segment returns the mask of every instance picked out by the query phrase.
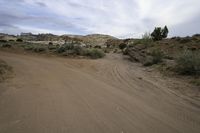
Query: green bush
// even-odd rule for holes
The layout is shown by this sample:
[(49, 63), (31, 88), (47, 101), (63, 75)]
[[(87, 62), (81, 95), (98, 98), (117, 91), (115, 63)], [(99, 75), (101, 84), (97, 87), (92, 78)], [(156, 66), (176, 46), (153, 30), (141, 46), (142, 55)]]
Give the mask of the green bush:
[(149, 66), (160, 63), (164, 60), (162, 60), (164, 56), (164, 55), (162, 51), (158, 49), (154, 50), (150, 53), (150, 56), (147, 56), (143, 64), (145, 66)]
[(19, 38), (15, 41), (19, 42), (23, 42), (24, 41), (20, 38)]
[(119, 43), (119, 48), (122, 50), (127, 47), (127, 44), (125, 43), (121, 43), (120, 45)]
[(93, 59), (101, 58), (105, 56), (105, 54), (102, 50), (98, 49), (87, 49), (84, 51), (84, 55), (91, 57)]
[(67, 50), (74, 51), (74, 53), (72, 54), (81, 55), (83, 52), (83, 48), (78, 44), (66, 43), (68, 44), (65, 44), (59, 47), (57, 50), (58, 53), (63, 53), (67, 51)]
[(75, 45), (76, 44), (71, 43), (67, 43), (62, 46), (67, 50), (73, 50)]
[(84, 51), (82, 47), (80, 46), (74, 46), (72, 50), (74, 51), (74, 54), (79, 55), (83, 55)]
[(1, 47), (7, 48), (11, 48), (13, 46), (11, 44), (5, 43), (1, 45), (3, 46)]
[(200, 73), (200, 51), (194, 51), (184, 50), (186, 51), (182, 52), (176, 60), (177, 65), (176, 66), (176, 71), (181, 74), (188, 75), (198, 75), (199, 77)]
[(35, 47), (34, 48), (34, 52), (41, 52), (46, 51), (46, 48), (42, 46), (37, 46)]
[(0, 42), (5, 43), (8, 41), (6, 40), (0, 40)]
[(57, 48), (57, 46), (53, 45), (49, 45), (48, 48), (50, 50), (58, 49)]
[(197, 86), (200, 86), (200, 78), (196, 78), (198, 79), (194, 79), (190, 82), (193, 84)]
[(64, 47), (60, 46), (62, 47), (60, 47), (57, 49), (57, 53), (62, 53), (66, 51)]
[(24, 49), (27, 50), (33, 50), (34, 48), (34, 46), (32, 45), (28, 45), (24, 46)]
[(6, 62), (1, 60), (0, 61), (0, 82), (1, 82), (7, 78), (8, 78), (9, 74), (11, 74), (12, 70), (12, 67), (8, 66)]
[(73, 50), (67, 50), (61, 54), (64, 56), (75, 55), (75, 51)]
[(151, 54), (151, 55), (153, 58), (153, 62), (154, 64), (158, 64), (158, 63), (162, 62), (163, 56), (164, 56), (162, 51), (157, 49), (158, 50), (153, 50)]
[(49, 42), (48, 46), (49, 44), (50, 46), (53, 45), (53, 42)]
[(152, 44), (153, 40), (152, 39), (151, 34), (146, 32), (143, 36), (142, 34), (142, 39), (140, 41), (141, 44), (145, 44), (146, 45)]
[(192, 41), (192, 38), (188, 37), (187, 37), (180, 39), (179, 42), (182, 43), (187, 43)]

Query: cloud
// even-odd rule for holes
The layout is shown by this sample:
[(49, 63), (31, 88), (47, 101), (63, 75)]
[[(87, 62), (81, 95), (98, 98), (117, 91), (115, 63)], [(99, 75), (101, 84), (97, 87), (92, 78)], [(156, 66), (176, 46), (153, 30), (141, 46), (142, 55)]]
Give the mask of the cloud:
[[(14, 27), (19, 27), (14, 30), (20, 32), (24, 30), (30, 30), (36, 32), (51, 32), (55, 34), (62, 34), (66, 33), (77, 34), (86, 34), (97, 33), (108, 34), (113, 35), (119, 37), (138, 37), (145, 32), (152, 31), (155, 26), (161, 26), (168, 25), (169, 29), (172, 31), (170, 35), (186, 35), (187, 33), (192, 34), (200, 31), (199, 22), (195, 19), (200, 17), (200, 7), (199, 9), (200, 1), (198, 0), (169, 0), (167, 1), (159, 0), (97, 0), (38, 0), (0, 0), (0, 16), (2, 19), (0, 20), (0, 30), (12, 32), (12, 28), (2, 29), (6, 27), (1, 26), (6, 23)], [(11, 10), (15, 7), (15, 11)], [(186, 26), (190, 27), (192, 28), (187, 28)]]

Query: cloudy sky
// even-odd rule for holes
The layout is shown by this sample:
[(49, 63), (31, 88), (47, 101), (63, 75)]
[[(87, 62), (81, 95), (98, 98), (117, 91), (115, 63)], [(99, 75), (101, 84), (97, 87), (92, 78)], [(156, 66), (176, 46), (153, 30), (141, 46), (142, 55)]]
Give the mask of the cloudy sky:
[(139, 37), (145, 32), (149, 32), (153, 30), (155, 26), (161, 26), (168, 25), (170, 32), (170, 36), (182, 36), (191, 35), (195, 33), (200, 33), (200, 0), (166, 0), (168, 1), (160, 0), (0, 0), (0, 32), (14, 34), (18, 34), (22, 32), (43, 33), (66, 34), (79, 34), (83, 35), (96, 33), (107, 34), (122, 38), (127, 37)]

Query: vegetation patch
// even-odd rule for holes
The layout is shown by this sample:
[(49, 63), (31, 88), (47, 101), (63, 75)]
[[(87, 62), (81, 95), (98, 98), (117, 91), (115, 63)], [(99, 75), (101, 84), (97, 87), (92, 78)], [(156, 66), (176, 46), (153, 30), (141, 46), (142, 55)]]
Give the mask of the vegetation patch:
[(197, 86), (200, 86), (200, 78), (195, 78), (197, 79), (194, 79), (190, 82), (193, 84)]
[(46, 51), (46, 48), (43, 46), (36, 46), (38, 47), (34, 47), (33, 51), (34, 49), (34, 52), (38, 52), (37, 53)]
[(176, 66), (176, 71), (181, 74), (186, 75), (193, 75), (200, 76), (200, 51), (194, 51), (184, 50), (178, 57), (176, 60), (177, 65)]
[(8, 78), (10, 74), (12, 71), (12, 67), (8, 66), (6, 62), (2, 60), (0, 60), (0, 82), (1, 82), (7, 78)]
[(93, 59), (101, 58), (105, 56), (105, 54), (102, 50), (98, 49), (86, 49), (84, 53), (84, 55), (91, 57)]

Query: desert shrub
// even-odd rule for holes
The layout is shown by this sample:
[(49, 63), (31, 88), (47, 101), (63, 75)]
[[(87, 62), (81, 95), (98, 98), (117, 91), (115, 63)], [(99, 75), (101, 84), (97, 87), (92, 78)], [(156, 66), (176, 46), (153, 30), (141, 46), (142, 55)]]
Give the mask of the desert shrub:
[(34, 46), (32, 45), (28, 45), (24, 46), (24, 49), (27, 50), (33, 50), (34, 48)]
[(3, 45), (2, 43), (2, 47), (7, 48), (11, 48), (12, 46), (12, 45), (8, 43), (4, 43)]
[(98, 49), (87, 49), (84, 51), (84, 55), (91, 57), (93, 59), (101, 58), (105, 56), (105, 54), (102, 50)]
[(142, 44), (142, 40), (140, 39), (138, 39), (136, 40), (130, 44), (129, 43), (129, 47), (133, 47), (138, 44)]
[(74, 46), (73, 48), (74, 54), (79, 55), (83, 55), (84, 51), (82, 47), (77, 45), (78, 46)]
[(5, 43), (8, 41), (6, 40), (0, 40), (0, 42)]
[(128, 48), (124, 48), (126, 49), (123, 49), (122, 53), (123, 51), (123, 55), (128, 55)]
[(162, 62), (164, 55), (162, 51), (158, 49), (154, 49), (156, 50), (151, 51), (150, 56), (146, 56), (146, 58), (143, 64), (145, 66), (149, 66), (160, 63)]
[(127, 44), (125, 43), (120, 43), (119, 46), (120, 49), (122, 50), (127, 47)]
[(153, 62), (154, 64), (158, 64), (158, 63), (162, 62), (163, 57), (164, 55), (162, 51), (157, 49), (158, 50), (153, 50), (151, 54), (151, 55), (153, 58)]
[(177, 39), (176, 38), (176, 36), (170, 38), (173, 40)]
[(101, 49), (101, 46), (97, 45), (93, 47), (96, 48)]
[(46, 51), (46, 48), (43, 46), (37, 46), (35, 47), (34, 48), (34, 52), (41, 52)]
[(50, 50), (58, 49), (57, 48), (57, 46), (53, 45), (49, 45), (48, 48)]
[(57, 53), (62, 53), (66, 51), (65, 47), (61, 46), (57, 49)]
[(12, 67), (8, 66), (7, 63), (1, 60), (0, 61), (0, 82), (6, 79), (7, 78), (9, 73), (12, 72)]
[(153, 57), (151, 56), (147, 56), (145, 59), (145, 61), (143, 63), (144, 66), (150, 66), (154, 65), (153, 61)]
[(191, 37), (200, 37), (200, 34), (195, 34)]
[(68, 43), (64, 44), (57, 49), (58, 54), (59, 53), (62, 53), (66, 51), (67, 50), (73, 50), (74, 49), (74, 45), (71, 43)]
[(181, 40), (181, 37), (175, 37), (177, 38), (174, 40), (179, 41)]
[(168, 30), (167, 26), (166, 25), (163, 29), (160, 27), (156, 27), (152, 33), (151, 34), (152, 39), (155, 41), (157, 41), (162, 40), (162, 39), (167, 37), (169, 31)]
[(67, 51), (67, 50), (71, 50), (74, 51), (73, 54), (80, 55), (82, 55), (83, 51), (83, 49), (79, 44), (75, 44), (69, 43), (67, 44), (65, 44), (59, 47), (57, 50), (58, 53), (63, 53)]
[(200, 75), (200, 52), (198, 51), (192, 51), (186, 50), (182, 52), (176, 60), (177, 65), (176, 66), (176, 71), (181, 74), (188, 75)]
[(200, 86), (200, 78), (196, 78), (198, 79), (194, 79), (190, 82), (193, 84), (197, 86)]
[(118, 51), (118, 49), (114, 49), (113, 53), (117, 53)]
[(104, 53), (110, 53), (110, 50), (106, 48), (104, 49)]
[(187, 37), (180, 39), (180, 41), (178, 42), (183, 43), (187, 43), (192, 41), (193, 40), (189, 37)]
[(143, 36), (142, 34), (142, 40), (141, 38), (140, 43), (147, 45), (151, 44), (153, 41), (150, 33), (146, 32)]
[(73, 50), (67, 50), (61, 54), (64, 56), (75, 55), (75, 51)]
[(24, 41), (20, 38), (19, 38), (15, 41), (19, 42), (23, 42)]
[(53, 42), (49, 42), (48, 46), (49, 44), (49, 46), (53, 45)]
[(62, 46), (67, 50), (71, 50), (74, 49), (75, 44), (71, 43), (67, 43)]

